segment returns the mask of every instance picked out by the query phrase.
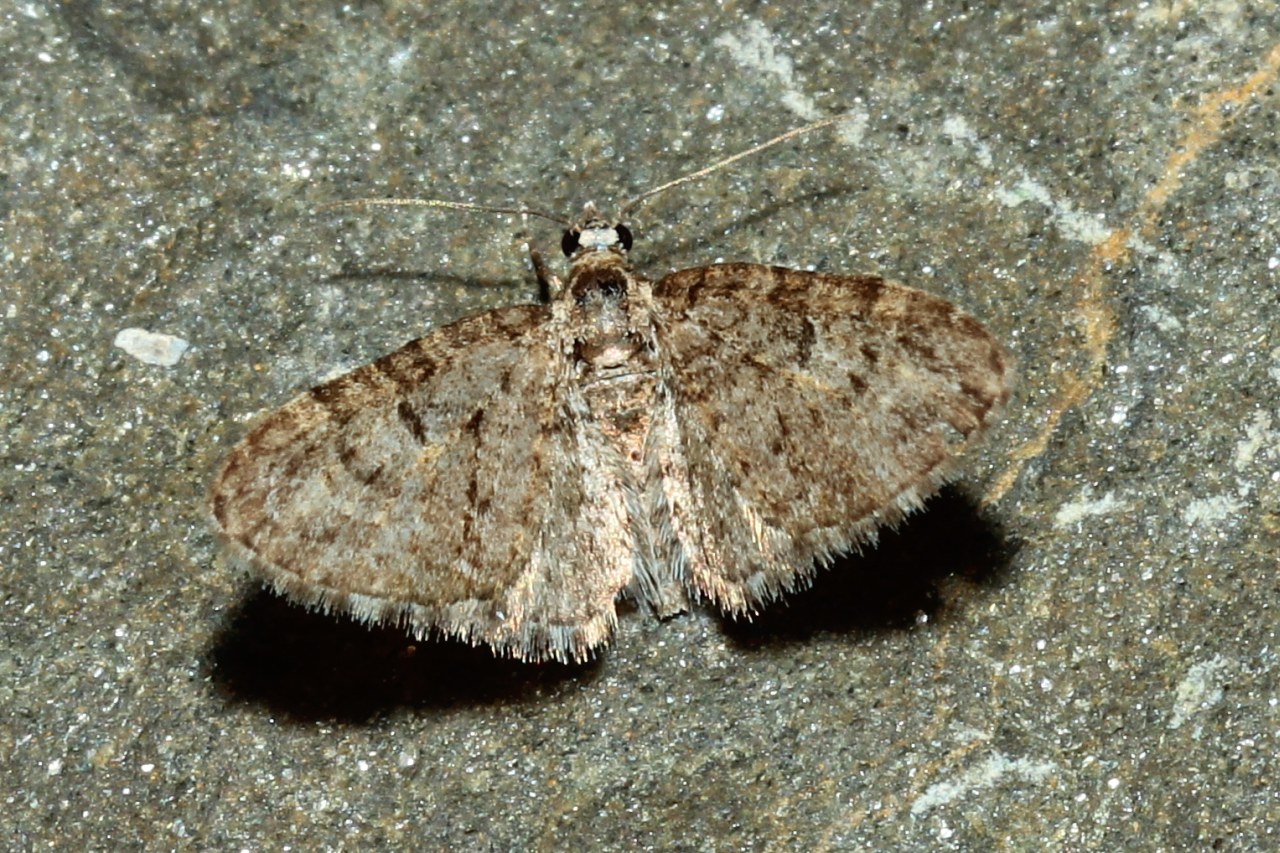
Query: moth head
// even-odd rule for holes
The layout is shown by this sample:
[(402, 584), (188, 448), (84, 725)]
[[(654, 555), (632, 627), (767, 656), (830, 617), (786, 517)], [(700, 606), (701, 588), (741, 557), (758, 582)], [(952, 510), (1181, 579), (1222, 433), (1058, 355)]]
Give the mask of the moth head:
[(601, 217), (593, 204), (587, 203), (581, 220), (563, 233), (561, 244), (562, 250), (566, 257), (572, 258), (580, 252), (612, 251), (624, 254), (629, 251), (632, 245), (632, 234), (626, 226), (620, 223), (611, 224)]

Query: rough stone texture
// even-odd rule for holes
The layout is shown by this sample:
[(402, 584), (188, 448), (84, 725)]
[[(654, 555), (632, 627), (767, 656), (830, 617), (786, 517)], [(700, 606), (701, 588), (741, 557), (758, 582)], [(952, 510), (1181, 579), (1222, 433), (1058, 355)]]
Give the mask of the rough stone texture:
[[(0, 247), (0, 506), (0, 750), (5, 770), (0, 832), (8, 848), (489, 849), (1274, 849), (1280, 772), (1276, 554), (1280, 541), (1280, 310), (1279, 16), (1272, 3), (975, 5), (831, 4), (600, 8), (551, 2), (494, 15), (477, 4), (307, 7), (231, 3), (169, 6), (21, 5), (0, 12)], [(525, 224), (509, 218), (316, 211), (324, 202), (387, 193), (532, 204), (562, 214), (627, 196), (825, 112), (859, 111), (854, 131), (804, 140), (640, 208), (633, 261), (648, 274), (723, 259), (882, 275), (947, 296), (978, 315), (1018, 356), (1020, 381), (1005, 418), (953, 488), (869, 554), (821, 575), (814, 590), (744, 626), (703, 611), (663, 624), (629, 611), (608, 654), (588, 667), (529, 666), (306, 613), (260, 590), (225, 565), (204, 518), (208, 479), (253, 413), (461, 314), (535, 298), (519, 245)], [(191, 342), (173, 367), (145, 363), (112, 345), (120, 330), (137, 328)], [(529, 222), (534, 241), (551, 250), (559, 235)]]

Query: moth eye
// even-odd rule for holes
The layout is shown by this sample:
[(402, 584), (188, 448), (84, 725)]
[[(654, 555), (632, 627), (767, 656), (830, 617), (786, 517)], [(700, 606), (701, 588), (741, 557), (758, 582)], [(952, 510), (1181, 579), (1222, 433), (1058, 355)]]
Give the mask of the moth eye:
[(580, 248), (579, 239), (580, 233), (575, 227), (565, 231), (562, 237), (561, 244), (562, 251), (566, 257), (570, 257)]
[(619, 223), (613, 226), (623, 250), (629, 252), (632, 246), (633, 238), (631, 232), (625, 225)]

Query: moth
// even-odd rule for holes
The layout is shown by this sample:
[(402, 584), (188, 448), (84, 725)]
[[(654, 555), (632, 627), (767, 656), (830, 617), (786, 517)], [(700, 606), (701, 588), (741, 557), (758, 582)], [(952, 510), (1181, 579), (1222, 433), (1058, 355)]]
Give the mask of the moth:
[[(446, 325), (361, 368), (317, 386), (263, 417), (231, 451), (209, 490), (212, 515), (229, 548), (277, 591), (301, 603), (374, 623), (402, 624), (420, 638), (435, 632), (527, 661), (583, 661), (608, 640), (617, 625), (616, 601), (628, 593), (665, 618), (703, 599), (734, 617), (749, 616), (785, 593), (807, 585), (820, 565), (874, 540), (878, 529), (919, 508), (953, 471), (955, 459), (992, 424), (1009, 395), (1010, 359), (980, 322), (943, 298), (871, 275), (839, 275), (748, 263), (725, 263), (682, 269), (651, 282), (630, 267), (631, 230), (588, 205), (562, 236), (570, 270), (563, 282), (532, 252), (548, 302), (490, 310)], [(835, 122), (829, 119), (797, 129), (641, 196), (628, 205), (797, 135)], [(486, 210), (466, 203), (390, 199), (359, 202)]]

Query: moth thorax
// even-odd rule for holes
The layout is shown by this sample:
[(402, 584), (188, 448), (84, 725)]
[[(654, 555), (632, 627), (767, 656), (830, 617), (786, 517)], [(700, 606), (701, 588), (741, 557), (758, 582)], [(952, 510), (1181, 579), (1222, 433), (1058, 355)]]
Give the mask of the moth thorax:
[(569, 283), (570, 291), (575, 302), (580, 306), (620, 304), (625, 300), (628, 293), (629, 278), (628, 271), (620, 265), (603, 263), (576, 266)]

